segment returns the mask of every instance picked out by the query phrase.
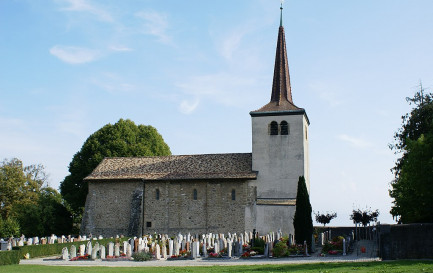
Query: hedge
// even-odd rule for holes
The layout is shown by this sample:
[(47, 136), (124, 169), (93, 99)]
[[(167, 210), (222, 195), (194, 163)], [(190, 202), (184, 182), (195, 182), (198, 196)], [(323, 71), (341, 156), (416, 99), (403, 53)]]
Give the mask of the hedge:
[[(13, 253), (15, 254), (10, 254), (12, 258), (16, 256), (18, 260), (16, 264), (29, 252), (30, 258), (33, 258), (61, 254), (63, 248), (67, 247), (69, 250), (72, 245), (75, 245), (78, 250), (79, 245), (83, 244), (87, 245), (87, 241), (77, 241), (79, 242), (63, 243), (48, 244), (40, 245), (29, 245), (17, 247), (13, 247), (13, 251), (1, 251), (0, 254), (5, 253)], [(105, 239), (97, 240), (91, 240), (93, 246), (97, 241), (101, 245), (108, 245), (109, 242), (114, 242), (117, 240), (121, 242), (129, 239), (127, 238), (122, 238), (118, 239), (110, 238)], [(1, 259), (0, 265), (7, 264), (13, 264), (11, 263), (3, 263), (3, 256), (0, 256), (0, 261)]]
[(0, 266), (3, 265), (19, 264), (20, 260), (20, 252), (15, 250), (11, 250), (13, 251), (0, 251)]

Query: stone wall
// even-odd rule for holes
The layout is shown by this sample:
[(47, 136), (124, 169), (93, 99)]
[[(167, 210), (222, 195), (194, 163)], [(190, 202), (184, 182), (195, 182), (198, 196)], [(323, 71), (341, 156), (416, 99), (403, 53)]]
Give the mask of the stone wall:
[(396, 225), (381, 225), (379, 230), (380, 232), (380, 255), (383, 260), (405, 259), (433, 259), (433, 226), (432, 222), (427, 224), (418, 224)]
[(139, 235), (141, 224), (140, 216), (142, 213), (142, 199), (143, 191), (142, 182), (138, 181), (124, 181), (119, 183), (113, 182), (96, 181), (89, 183), (89, 191), (86, 200), (85, 210), (83, 216), (81, 230), (81, 234), (88, 234), (109, 236), (113, 236), (121, 234), (128, 235)]
[[(245, 207), (252, 202), (248, 198), (248, 192), (254, 189), (248, 188), (246, 181), (236, 181), (232, 180), (218, 181), (205, 181), (198, 180), (194, 181), (178, 181), (146, 182), (145, 187), (144, 234), (153, 233), (159, 233), (176, 234), (180, 232), (202, 233), (215, 232), (240, 232), (245, 230)], [(156, 199), (156, 190), (159, 189), (160, 193), (159, 200)], [(194, 201), (194, 190), (197, 190), (197, 199)], [(235, 200), (232, 200), (232, 191), (235, 190)]]
[[(232, 180), (193, 180), (188, 181), (89, 181), (89, 192), (83, 217), (81, 233), (86, 234), (109, 236), (121, 235), (136, 236), (147, 234), (160, 233), (173, 235), (179, 233), (216, 233), (243, 232), (246, 228), (245, 212), (247, 207), (251, 207), (255, 200), (255, 188), (248, 186), (248, 181)], [(196, 201), (194, 197), (194, 190), (197, 190)], [(232, 193), (234, 189), (235, 200), (232, 200)]]

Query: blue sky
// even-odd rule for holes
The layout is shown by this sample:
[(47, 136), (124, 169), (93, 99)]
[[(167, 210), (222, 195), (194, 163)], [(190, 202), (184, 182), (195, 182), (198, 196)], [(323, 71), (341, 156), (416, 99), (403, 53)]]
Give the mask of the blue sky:
[[(131, 1), (63, 0), (7, 0), (0, 3), (0, 158), (18, 157), (27, 165), (38, 163), (43, 164), (50, 176), (49, 184), (56, 189), (68, 172), (68, 164), (89, 135), (108, 123), (115, 123), (121, 118), (156, 127), (170, 147), (173, 154), (251, 152), (251, 121), (249, 111), (256, 110), (270, 100), (275, 50), (279, 21), (279, 0), (160, 1), (152, 0)], [(393, 177), (390, 171), (397, 157), (387, 147), (401, 123), (400, 117), (411, 109), (404, 99), (416, 92), (420, 79), (430, 93), (432, 85), (433, 1), (373, 0), (356, 1), (330, 0), (285, 1), (283, 15), (294, 103), (305, 108), (311, 122), (310, 129), (311, 201), (314, 211), (332, 211), (338, 214), (335, 225), (350, 225), (349, 215), (352, 209), (369, 207), (380, 210), (380, 222), (393, 223), (389, 211), (392, 201), (388, 195), (389, 183)]]

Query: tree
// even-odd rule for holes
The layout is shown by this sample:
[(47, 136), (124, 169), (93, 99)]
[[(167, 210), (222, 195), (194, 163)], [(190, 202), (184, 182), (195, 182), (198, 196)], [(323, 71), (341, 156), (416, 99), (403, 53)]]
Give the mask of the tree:
[(79, 222), (85, 203), (86, 198), (88, 191), (88, 185), (83, 179), (90, 174), (105, 157), (121, 157), (144, 156), (162, 156), (171, 154), (169, 147), (154, 127), (142, 125), (136, 125), (133, 121), (120, 119), (117, 123), (106, 125), (91, 135), (84, 143), (79, 152), (74, 155), (72, 160), (69, 165), (69, 174), (60, 185), (61, 194), (71, 207), (77, 219), (75, 222)]
[(20, 235), (20, 226), (18, 222), (18, 221), (11, 217), (10, 217), (3, 221), (3, 222), (0, 228), (0, 237), (6, 238), (11, 237), (16, 237)]
[(22, 160), (15, 158), (9, 160), (5, 159), (3, 161), (0, 165), (0, 213), (3, 218), (7, 219), (14, 205), (19, 203), (22, 204), (36, 204), (38, 196), (38, 194), (45, 184), (47, 177), (44, 171), (44, 167), (41, 165), (37, 165), (23, 166)]
[(315, 215), (316, 222), (323, 224), (323, 226), (330, 223), (331, 220), (337, 217), (337, 214), (335, 213), (320, 214), (320, 212), (317, 212)]
[(39, 194), (38, 199), (36, 204), (29, 203), (27, 204), (18, 204), (14, 206), (12, 213), (20, 224), (21, 232), (27, 236), (38, 236), (54, 234), (70, 234), (72, 230), (72, 215), (64, 204), (64, 202), (60, 194), (53, 188), (45, 187)]
[(312, 241), (313, 227), (312, 214), (312, 210), (306, 185), (304, 176), (300, 176), (298, 182), (296, 202), (296, 209), (294, 218), (293, 223), (295, 231), (295, 241), (302, 244), (305, 241), (307, 241), (308, 246), (311, 246)]
[(413, 98), (406, 98), (410, 105), (415, 105), (409, 114), (402, 116), (402, 127), (395, 133), (394, 137), (395, 143), (389, 145), (391, 149), (402, 155), (396, 162), (393, 171), (395, 178), (391, 183), (390, 196), (394, 199), (392, 208), (390, 212), (399, 223), (412, 223), (433, 222), (433, 180), (433, 93), (425, 94), (421, 85), (420, 90), (416, 92)]
[(379, 215), (379, 210), (371, 211), (371, 208), (363, 211), (359, 209), (353, 211), (350, 217), (350, 218), (354, 223), (356, 227), (357, 238), (361, 237), (360, 236), (358, 231), (358, 225), (361, 223), (365, 230), (365, 238), (367, 238), (367, 230), (365, 229), (368, 224), (373, 221), (376, 222)]

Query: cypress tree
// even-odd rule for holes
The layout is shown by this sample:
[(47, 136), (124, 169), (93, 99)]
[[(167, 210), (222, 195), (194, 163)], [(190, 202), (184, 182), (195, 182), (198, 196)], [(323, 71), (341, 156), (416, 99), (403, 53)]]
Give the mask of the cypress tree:
[(300, 176), (298, 182), (296, 204), (296, 209), (293, 223), (295, 231), (295, 241), (299, 244), (303, 244), (304, 241), (307, 241), (308, 246), (311, 247), (312, 236), (313, 232), (312, 209), (309, 198), (304, 176)]

